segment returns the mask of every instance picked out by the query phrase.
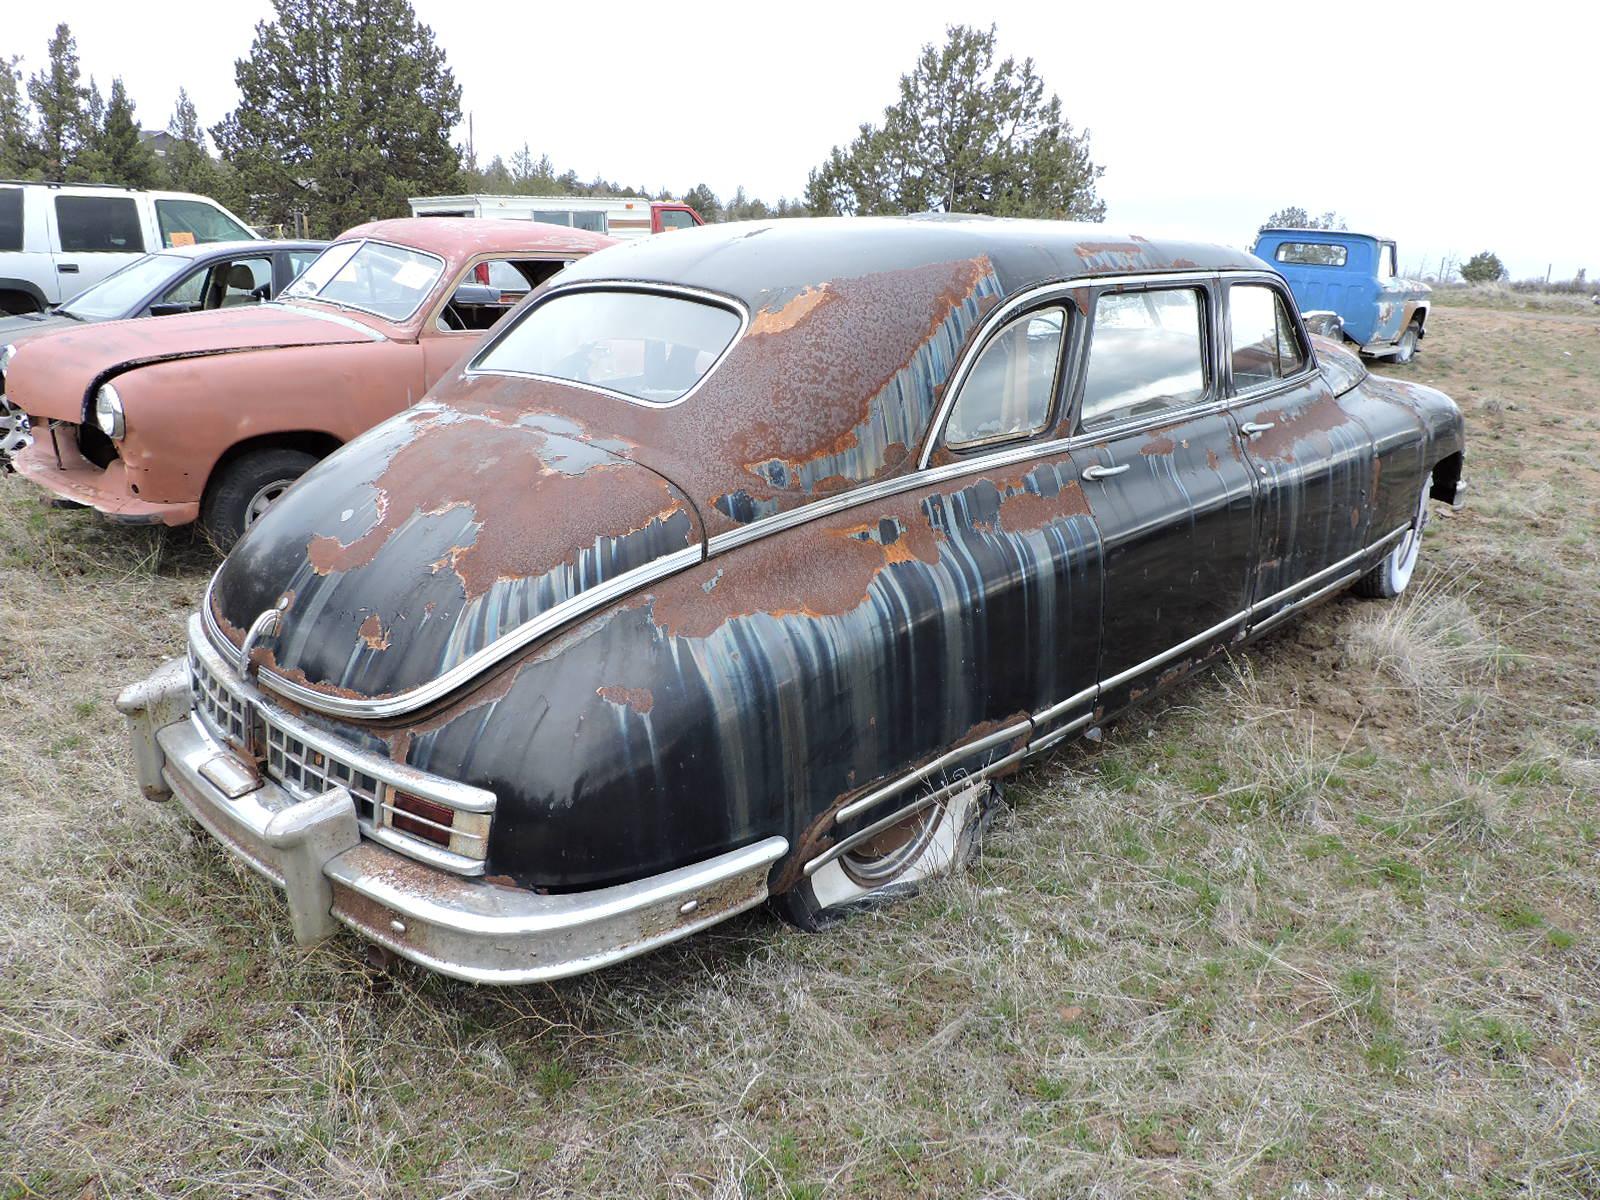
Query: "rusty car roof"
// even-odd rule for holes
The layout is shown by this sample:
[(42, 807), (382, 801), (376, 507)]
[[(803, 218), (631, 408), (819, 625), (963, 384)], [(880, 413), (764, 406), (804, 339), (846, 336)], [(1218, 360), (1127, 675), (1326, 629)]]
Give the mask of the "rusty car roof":
[(391, 242), (431, 252), (455, 263), (482, 253), (516, 252), (589, 253), (615, 244), (615, 239), (574, 228), (524, 220), (481, 218), (433, 217), (416, 218), (409, 217), (375, 221), (356, 226), (339, 235), (338, 242), (366, 237)]
[(827, 285), (831, 280), (910, 270), (933, 264), (987, 259), (1003, 298), (1038, 283), (1084, 276), (1185, 270), (1260, 269), (1262, 263), (1246, 252), (1215, 244), (1140, 237), (1097, 224), (926, 213), (919, 216), (792, 219), (710, 225), (627, 243), (600, 257), (573, 266), (563, 275), (563, 283), (579, 280), (629, 280), (693, 286), (735, 297), (754, 309), (764, 306), (777, 291)]

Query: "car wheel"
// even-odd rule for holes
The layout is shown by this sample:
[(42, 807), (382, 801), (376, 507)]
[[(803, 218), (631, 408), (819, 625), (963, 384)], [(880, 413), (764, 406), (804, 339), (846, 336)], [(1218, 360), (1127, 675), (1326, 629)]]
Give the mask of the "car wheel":
[(831, 925), (859, 906), (914, 892), (922, 882), (961, 867), (973, 857), (993, 815), (996, 786), (983, 780), (951, 797), (911, 815), (830, 862), (772, 901), (783, 919), (806, 931), (816, 931)]
[(30, 294), (14, 291), (0, 291), (0, 313), (7, 315), (23, 315), (43, 311), (43, 307)]
[(1406, 329), (1397, 343), (1397, 348), (1393, 358), (1395, 362), (1401, 364), (1408, 363), (1414, 358), (1418, 348), (1419, 328), (1413, 321)]
[(227, 465), (212, 483), (202, 504), (201, 522), (209, 536), (223, 549), (229, 548), (266, 510), (285, 491), (318, 460), (312, 455), (301, 451), (281, 448), (255, 451), (245, 454)]
[(1406, 589), (1413, 574), (1419, 554), (1423, 531), (1428, 518), (1428, 501), (1433, 479), (1431, 474), (1425, 478), (1413, 524), (1378, 565), (1357, 581), (1355, 589), (1359, 595), (1370, 598), (1394, 598)]

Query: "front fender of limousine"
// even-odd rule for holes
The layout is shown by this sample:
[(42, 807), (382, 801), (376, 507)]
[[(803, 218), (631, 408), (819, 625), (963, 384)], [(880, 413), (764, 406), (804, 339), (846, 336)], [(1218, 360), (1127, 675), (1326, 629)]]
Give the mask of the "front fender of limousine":
[(422, 402), (326, 458), (252, 527), (218, 571), (190, 628), (188, 657), (125, 691), (141, 786), (152, 797), (174, 796), (228, 848), (285, 888), (296, 935), (310, 941), (344, 925), (412, 960), (465, 979), (512, 983), (582, 972), (662, 944), (772, 897), (787, 917), (813, 928), (863, 899), (959, 865), (983, 831), (996, 778), (1174, 683), (1239, 643), (1341, 589), (1393, 597), (1410, 581), (1431, 497), (1454, 502), (1461, 487), (1462, 417), (1442, 393), (1369, 375), (1354, 354), (1307, 335), (1283, 280), (1255, 258), (1220, 247), (1112, 237), (1099, 227), (968, 218), (804, 220), (702, 228), (604, 251), (573, 266), (508, 320)]

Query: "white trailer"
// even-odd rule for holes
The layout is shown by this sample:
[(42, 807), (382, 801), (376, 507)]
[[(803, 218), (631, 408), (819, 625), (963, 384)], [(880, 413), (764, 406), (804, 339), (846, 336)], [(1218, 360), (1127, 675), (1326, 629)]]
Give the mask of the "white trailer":
[(437, 216), (524, 219), (579, 228), (625, 240), (704, 224), (699, 214), (685, 203), (653, 201), (645, 197), (496, 195), (461, 195), (411, 198), (409, 202), (413, 217)]

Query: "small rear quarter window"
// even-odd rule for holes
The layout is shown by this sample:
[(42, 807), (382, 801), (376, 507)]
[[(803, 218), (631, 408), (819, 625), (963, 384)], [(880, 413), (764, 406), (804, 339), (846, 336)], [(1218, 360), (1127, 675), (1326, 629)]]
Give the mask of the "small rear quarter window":
[(1274, 256), (1276, 261), (1290, 264), (1342, 267), (1347, 263), (1348, 249), (1342, 245), (1307, 242), (1286, 242), (1279, 245)]
[(23, 247), (23, 191), (19, 188), (2, 188), (0, 192), (0, 251), (21, 251)]
[(643, 291), (600, 289), (559, 293), (528, 310), (472, 363), (474, 370), (551, 378), (609, 391), (648, 404), (670, 404), (687, 394), (710, 370), (738, 334), (742, 321), (735, 312), (718, 304), (675, 295)]

